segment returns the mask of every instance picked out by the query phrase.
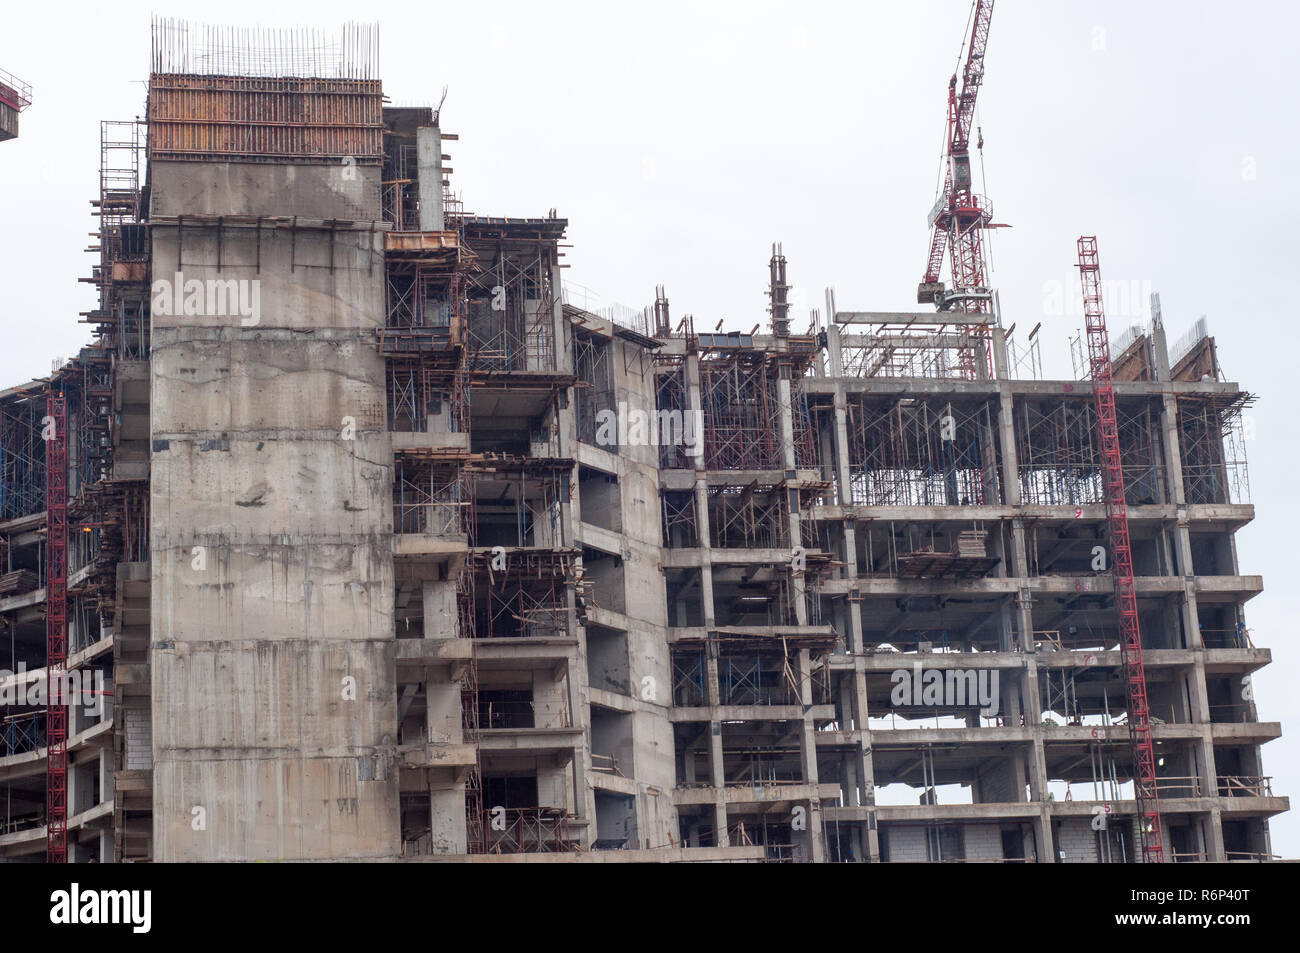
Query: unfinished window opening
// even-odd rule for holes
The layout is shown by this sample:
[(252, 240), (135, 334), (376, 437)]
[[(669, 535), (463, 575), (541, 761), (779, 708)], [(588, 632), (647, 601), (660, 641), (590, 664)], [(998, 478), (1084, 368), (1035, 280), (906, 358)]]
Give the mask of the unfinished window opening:
[(790, 544), (789, 527), (789, 515), (784, 490), (776, 486), (761, 486), (756, 481), (744, 486), (710, 486), (708, 499), (711, 545), (716, 548), (764, 549), (788, 549)]
[(721, 626), (746, 627), (790, 626), (799, 624), (791, 597), (788, 567), (765, 564), (730, 565), (715, 563), (713, 568), (714, 612), (716, 623)]
[(629, 778), (635, 776), (633, 729), (633, 720), (631, 712), (623, 712), (593, 704), (590, 708), (590, 745), (592, 769), (597, 772), (618, 777)]
[(1249, 631), (1241, 617), (1241, 611), (1236, 605), (1210, 604), (1198, 602), (1197, 613), (1201, 638), (1205, 648), (1215, 649), (1230, 648), (1237, 649), (1254, 647)]
[(585, 628), (588, 678), (591, 687), (624, 695), (630, 695), (631, 689), (627, 633), (588, 622)]
[(892, 521), (864, 521), (858, 525), (855, 540), (859, 576), (883, 576), (917, 578), (967, 578), (994, 574), (1009, 546), (1007, 528), (1000, 523), (987, 523), (983, 521), (902, 522)]
[[(656, 354), (655, 361), (656, 409), (659, 414), (669, 414), (670, 418), (685, 421), (689, 412), (682, 357)], [(698, 458), (690, 456), (689, 448), (683, 443), (660, 443), (660, 465), (665, 468), (694, 469)], [(697, 433), (694, 440), (699, 441), (703, 435)]]
[[(1035, 598), (1032, 610), (1034, 647), (1036, 651), (1096, 652), (1118, 650), (1121, 639), (1113, 594), (1096, 592), (1100, 585), (1089, 579), (1076, 580), (1075, 591), (1065, 594), (1041, 594)], [(1138, 607), (1143, 649), (1185, 648), (1178, 596), (1156, 596), (1139, 598)]]
[(785, 721), (764, 722), (722, 723), (722, 768), (724, 784), (729, 787), (757, 787), (800, 785), (805, 783), (799, 740), (801, 730), (798, 723)]
[(1232, 535), (1227, 532), (1191, 532), (1190, 537), (1190, 544), (1192, 559), (1192, 573), (1199, 576), (1234, 575), (1236, 571)]
[(807, 859), (806, 838), (801, 836), (788, 821), (778, 819), (771, 814), (760, 812), (740, 812), (728, 811), (727, 819), (729, 839), (732, 846), (763, 848), (765, 863), (790, 863)]
[(863, 637), (866, 648), (873, 654), (938, 655), (1012, 650), (1013, 636), (1011, 629), (1012, 615), (1004, 610), (1007, 600), (976, 595), (948, 597), (940, 596), (909, 595), (896, 598), (873, 597), (862, 601)]
[(394, 532), (446, 536), (468, 535), (473, 523), (472, 477), (455, 462), (445, 463), (425, 458), (409, 458), (398, 454), (394, 463), (393, 502), (394, 506)]
[(570, 823), (573, 816), (563, 808), (537, 804), (541, 785), (537, 773), (493, 770), (484, 772), (482, 797), (484, 824), (488, 839), (487, 853), (546, 853), (571, 851), (577, 848), (579, 835)]
[(574, 389), (575, 398), (574, 409), (578, 441), (617, 453), (619, 428), (608, 423), (618, 411), (614, 390), (614, 377), (612, 363), (613, 344), (611, 340), (573, 328), (573, 359), (576, 381)]
[[(551, 552), (533, 553), (512, 551), (501, 554), (481, 550), (473, 553), (474, 583), (472, 593), (474, 604), (474, 638), (512, 638), (563, 639), (569, 636), (568, 611), (572, 567), (566, 555)], [(504, 559), (504, 568), (498, 562)]]
[(1271, 777), (1262, 775), (1260, 752), (1258, 748), (1246, 746), (1215, 746), (1214, 753), (1218, 796), (1236, 798), (1272, 797)]
[(594, 794), (597, 830), (593, 850), (614, 850), (635, 849), (639, 847), (637, 830), (636, 801), (634, 797), (597, 790)]
[(685, 648), (674, 647), (672, 651), (673, 702), (676, 707), (702, 707), (708, 705), (707, 672), (704, 649), (696, 647)]
[(538, 807), (538, 777), (534, 774), (503, 774), (499, 775), (485, 775), (482, 780), (483, 790), (483, 803), (486, 809), (501, 807), (508, 810), (534, 808)]
[(433, 125), (433, 111), (428, 108), (400, 108), (386, 107), (383, 111), (388, 133), (383, 137), (385, 154), (382, 167), (381, 204), (383, 220), (392, 225), (396, 232), (419, 229), (419, 168), (416, 140), (418, 127)]
[(478, 465), (475, 469), (475, 545), (481, 547), (532, 548), (551, 548), (563, 545), (562, 504), (568, 500), (569, 486), (566, 476), (568, 464), (549, 468), (544, 461), (519, 460), (515, 466), (507, 463)]
[(400, 822), (403, 856), (417, 856), (433, 853), (432, 844), (432, 794), (426, 792), (403, 792), (400, 797)]
[(664, 569), (668, 624), (672, 626), (683, 627), (703, 626), (704, 622), (704, 614), (702, 584), (702, 572), (698, 569)]
[(713, 821), (714, 816), (711, 810), (692, 809), (684, 807), (678, 809), (679, 822), (678, 827), (679, 838), (683, 846), (695, 848), (716, 846), (715, 829)]
[(712, 786), (710, 751), (712, 732), (709, 722), (674, 722), (673, 727), (676, 776), (679, 788), (699, 789)]
[(719, 650), (718, 673), (721, 703), (725, 705), (745, 706), (756, 705), (796, 705), (800, 703), (799, 682), (788, 655), (770, 648), (763, 650), (725, 647)]
[(623, 559), (621, 555), (608, 553), (588, 546), (583, 546), (582, 551), (584, 580), (592, 585), (588, 596), (589, 602), (599, 608), (618, 613), (626, 613), (626, 586)]
[(698, 546), (698, 535), (694, 491), (690, 490), (677, 491), (663, 490), (661, 494), (663, 545), (669, 548), (694, 548)]
[(1207, 675), (1205, 683), (1208, 702), (1210, 721), (1214, 723), (1245, 723), (1253, 720), (1251, 703), (1243, 697), (1242, 685), (1239, 677), (1212, 677)]
[(480, 686), (478, 693), (478, 706), (479, 726), (483, 729), (525, 729), (535, 727), (535, 714), (532, 688), (508, 689), (497, 688), (485, 689)]
[(579, 468), (579, 496), (581, 507), (580, 519), (588, 524), (617, 533), (622, 533), (621, 494), (618, 477), (614, 474), (584, 466)]
[(544, 389), (474, 387), (470, 412), (470, 447), (473, 452), (506, 457), (559, 458), (556, 393), (548, 387)]
[(896, 669), (870, 671), (867, 677), (869, 726), (874, 732), (926, 728), (944, 729), (1017, 726), (1021, 708), (1019, 679), (1015, 673), (996, 668), (979, 667), (982, 663), (972, 659), (972, 664), (958, 667), (950, 661), (926, 665), (926, 652), (909, 657), (900, 657)]

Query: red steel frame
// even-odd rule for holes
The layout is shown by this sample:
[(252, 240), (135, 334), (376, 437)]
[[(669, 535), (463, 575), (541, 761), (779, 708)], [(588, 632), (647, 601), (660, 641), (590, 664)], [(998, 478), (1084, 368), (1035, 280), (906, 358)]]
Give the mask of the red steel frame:
[(1163, 862), (1164, 853), (1155, 774), (1155, 764), (1130, 542), (1109, 343), (1103, 307), (1096, 237), (1079, 237), (1077, 247), (1085, 316), (1091, 379), (1093, 383), (1100, 433), (1112, 566), (1121, 636), (1121, 655), (1127, 695), (1129, 736), (1134, 766), (1134, 781), (1144, 862)]
[(46, 562), (47, 706), (47, 863), (64, 863), (67, 859), (67, 758), (68, 710), (63, 694), (67, 649), (67, 423), (66, 399), (62, 394), (49, 393), (47, 397), (47, 426), (54, 429), (46, 438), (46, 499), (47, 521)]
[[(959, 95), (955, 73), (950, 80), (947, 114), (947, 149), (944, 188), (937, 206), (924, 282), (930, 284), (938, 283), (946, 246), (951, 252), (953, 289), (984, 289), (986, 280), (982, 233), (991, 220), (991, 210), (986, 200), (974, 192), (970, 181), (958, 187), (953, 175), (955, 157), (968, 158), (970, 134), (976, 102), (983, 75), (983, 64), (993, 9), (993, 0), (977, 0)], [(988, 370), (991, 356), (991, 331), (986, 324), (963, 326), (963, 334), (977, 343), (962, 350), (961, 365), (965, 377), (973, 379), (979, 376), (980, 362)], [(987, 298), (958, 300), (955, 308), (964, 313), (990, 314), (992, 309)]]
[(0, 68), (0, 101), (16, 111), (21, 112), (31, 104), (31, 86), (4, 70)]

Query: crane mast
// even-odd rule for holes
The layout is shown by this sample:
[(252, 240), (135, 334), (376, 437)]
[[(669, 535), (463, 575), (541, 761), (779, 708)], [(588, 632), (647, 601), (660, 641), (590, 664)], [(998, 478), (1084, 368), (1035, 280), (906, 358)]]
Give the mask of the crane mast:
[[(984, 72), (984, 63), (994, 0), (976, 0), (968, 45), (962, 66), (960, 91), (956, 73), (950, 78), (948, 94), (946, 149), (944, 160), (944, 186), (930, 213), (931, 241), (926, 271), (918, 289), (918, 303), (933, 303), (940, 311), (992, 315), (992, 292), (986, 285), (983, 230), (991, 226), (991, 208), (986, 197), (974, 193), (970, 157), (970, 139), (976, 103)], [(987, 318), (964, 327), (963, 332), (972, 343), (961, 350), (963, 375), (972, 379), (989, 374), (990, 330)], [(947, 290), (939, 278), (946, 252), (951, 258), (952, 288)]]
[(1120, 443), (1107, 328), (1105, 321), (1096, 236), (1083, 236), (1078, 239), (1077, 250), (1085, 316), (1090, 376), (1093, 384), (1101, 452), (1111, 563), (1120, 633), (1121, 660), (1127, 700), (1127, 720), (1134, 773), (1134, 784), (1143, 862), (1162, 862), (1164, 858), (1162, 828), (1158, 805), (1156, 769), (1139, 622)]

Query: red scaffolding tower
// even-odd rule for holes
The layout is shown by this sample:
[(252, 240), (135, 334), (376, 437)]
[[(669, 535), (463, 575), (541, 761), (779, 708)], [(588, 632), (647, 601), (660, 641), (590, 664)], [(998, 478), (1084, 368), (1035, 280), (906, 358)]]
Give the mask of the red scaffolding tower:
[(46, 818), (47, 824), (47, 863), (62, 863), (67, 861), (67, 756), (68, 710), (64, 693), (67, 646), (67, 423), (66, 400), (62, 393), (47, 394), (47, 418), (45, 422), (47, 539), (46, 545), (47, 727), (46, 735), (47, 755)]
[(1127, 697), (1129, 734), (1134, 768), (1134, 779), (1143, 861), (1163, 862), (1163, 843), (1156, 788), (1155, 764), (1126, 506), (1126, 502), (1108, 335), (1104, 315), (1096, 237), (1079, 237), (1077, 247), (1086, 326), (1090, 371), (1096, 400), (1112, 566), (1121, 638), (1121, 658)]

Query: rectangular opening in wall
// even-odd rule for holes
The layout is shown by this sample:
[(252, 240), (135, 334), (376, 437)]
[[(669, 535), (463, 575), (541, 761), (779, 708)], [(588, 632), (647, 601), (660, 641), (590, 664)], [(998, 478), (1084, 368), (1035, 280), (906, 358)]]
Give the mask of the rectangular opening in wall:
[(592, 848), (596, 850), (611, 850), (634, 849), (639, 846), (637, 842), (636, 801), (634, 797), (602, 791), (598, 791), (594, 794), (597, 826), (597, 834)]
[(617, 777), (627, 778), (635, 776), (633, 733), (633, 720), (630, 712), (623, 712), (593, 704), (590, 708), (590, 745), (593, 771)]
[(622, 614), (626, 611), (626, 595), (624, 566), (622, 556), (602, 551), (585, 545), (582, 550), (584, 578), (593, 585), (588, 597), (597, 607)]
[(590, 687), (629, 696), (631, 690), (629, 664), (627, 633), (590, 622), (585, 626), (588, 676)]
[(665, 568), (663, 572), (665, 583), (667, 607), (667, 616), (670, 626), (681, 627), (700, 626), (704, 624), (702, 585), (702, 574), (700, 569), (675, 569)]
[(621, 494), (617, 475), (582, 465), (579, 469), (579, 481), (580, 517), (583, 522), (616, 533), (622, 533)]

